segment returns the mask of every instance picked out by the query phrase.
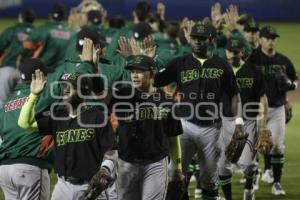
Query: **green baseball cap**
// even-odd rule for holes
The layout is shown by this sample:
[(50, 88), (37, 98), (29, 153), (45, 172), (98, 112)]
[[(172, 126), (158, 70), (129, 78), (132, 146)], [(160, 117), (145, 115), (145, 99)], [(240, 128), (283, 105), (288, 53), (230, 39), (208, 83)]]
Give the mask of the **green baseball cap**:
[(227, 50), (234, 52), (238, 52), (244, 49), (242, 48), (244, 47), (242, 42), (238, 39), (234, 38), (230, 38), (227, 42), (226, 47)]

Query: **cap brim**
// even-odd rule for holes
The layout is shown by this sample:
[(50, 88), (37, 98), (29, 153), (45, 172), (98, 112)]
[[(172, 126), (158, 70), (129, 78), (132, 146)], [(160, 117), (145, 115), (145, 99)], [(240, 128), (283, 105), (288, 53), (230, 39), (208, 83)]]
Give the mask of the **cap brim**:
[(266, 35), (262, 34), (264, 35), (260, 35), (260, 37), (270, 38), (271, 39), (281, 37), (277, 34), (276, 34), (268, 35), (270, 34)]
[(259, 28), (245, 28), (244, 31), (249, 32), (258, 32), (259, 30)]
[(125, 69), (127, 70), (138, 69), (146, 71), (151, 69), (137, 64), (130, 64), (124, 67), (126, 68)]
[(207, 38), (211, 37), (209, 35), (201, 34), (197, 34), (193, 33), (195, 34), (191, 33), (190, 36), (195, 37)]

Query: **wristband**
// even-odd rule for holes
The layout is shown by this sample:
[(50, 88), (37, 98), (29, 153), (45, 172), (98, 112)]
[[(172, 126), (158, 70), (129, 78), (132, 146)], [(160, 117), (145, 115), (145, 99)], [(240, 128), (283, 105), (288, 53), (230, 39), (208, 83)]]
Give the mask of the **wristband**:
[(243, 119), (240, 117), (239, 117), (235, 119), (235, 124), (238, 125), (243, 125), (244, 123)]

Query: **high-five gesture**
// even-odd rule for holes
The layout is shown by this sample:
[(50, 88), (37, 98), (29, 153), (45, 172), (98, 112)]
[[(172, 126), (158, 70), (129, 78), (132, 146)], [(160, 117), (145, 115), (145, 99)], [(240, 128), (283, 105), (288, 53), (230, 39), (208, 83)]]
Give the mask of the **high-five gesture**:
[(160, 17), (161, 20), (165, 20), (165, 12), (166, 8), (164, 4), (160, 2), (157, 4), (157, 13)]
[(187, 21), (186, 27), (184, 29), (184, 33), (185, 37), (189, 44), (190, 42), (190, 36), (192, 28), (195, 24), (195, 22), (191, 20)]
[(32, 94), (39, 95), (42, 91), (43, 90), (46, 83), (46, 79), (42, 71), (38, 70), (36, 70), (34, 75), (33, 73), (32, 76), (32, 81), (30, 86), (30, 90)]
[(93, 41), (87, 38), (86, 37), (83, 41), (83, 46), (82, 50), (81, 59), (82, 61), (86, 61), (93, 62)]
[(223, 16), (222, 18), (221, 8), (221, 4), (218, 2), (214, 4), (211, 8), (211, 17), (213, 26), (217, 29), (219, 29), (222, 23), (222, 20)]
[(129, 56), (133, 55), (132, 49), (130, 44), (130, 40), (125, 37), (120, 37), (119, 41), (118, 39), (119, 49), (116, 51), (121, 55), (126, 58)]

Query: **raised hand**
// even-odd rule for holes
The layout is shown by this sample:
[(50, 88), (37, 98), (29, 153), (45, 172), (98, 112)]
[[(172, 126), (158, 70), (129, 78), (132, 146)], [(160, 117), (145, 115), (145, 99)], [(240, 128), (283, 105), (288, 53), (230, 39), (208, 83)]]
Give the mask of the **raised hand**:
[(212, 23), (215, 28), (219, 29), (222, 23), (222, 20), (223, 16), (222, 18), (221, 8), (221, 4), (218, 2), (214, 4), (211, 8), (211, 15)]
[(93, 54), (94, 48), (93, 41), (87, 38), (85, 38), (83, 42), (83, 46), (82, 50), (81, 59), (83, 61), (93, 62), (94, 60), (93, 61), (94, 56)]
[(229, 11), (236, 22), (238, 21), (239, 17), (238, 9), (236, 5), (230, 4), (229, 7)]
[(237, 22), (233, 13), (231, 13), (228, 9), (227, 12), (224, 14), (225, 26), (231, 31), (237, 28)]
[(128, 42), (130, 42), (131, 49), (132, 51), (132, 55), (145, 55), (142, 53), (144, 53), (142, 48), (142, 44), (139, 44), (141, 43), (135, 40), (136, 39), (132, 39)]
[(160, 2), (157, 4), (157, 12), (160, 17), (161, 20), (165, 20), (165, 14), (166, 8), (164, 4)]
[(125, 37), (120, 37), (119, 41), (118, 39), (119, 49), (116, 51), (119, 53), (124, 57), (126, 58), (131, 55), (133, 55), (132, 49), (130, 43), (129, 39), (128, 39)]
[(184, 34), (186, 39), (188, 42), (189, 44), (190, 42), (190, 36), (192, 28), (195, 24), (195, 22), (191, 20), (189, 20), (186, 25), (186, 28), (182, 29), (184, 30)]
[(68, 17), (68, 26), (72, 29), (76, 31), (77, 29), (78, 31), (79, 25), (79, 15), (76, 8), (71, 8), (70, 11), (70, 13)]
[(143, 42), (143, 54), (145, 55), (153, 58), (155, 56), (156, 52), (156, 47), (154, 38), (151, 34), (150, 36), (146, 37)]
[(46, 83), (46, 79), (42, 71), (38, 70), (35, 70), (35, 74), (32, 74), (32, 79), (30, 87), (30, 90), (32, 94), (39, 95), (42, 91), (43, 90)]

